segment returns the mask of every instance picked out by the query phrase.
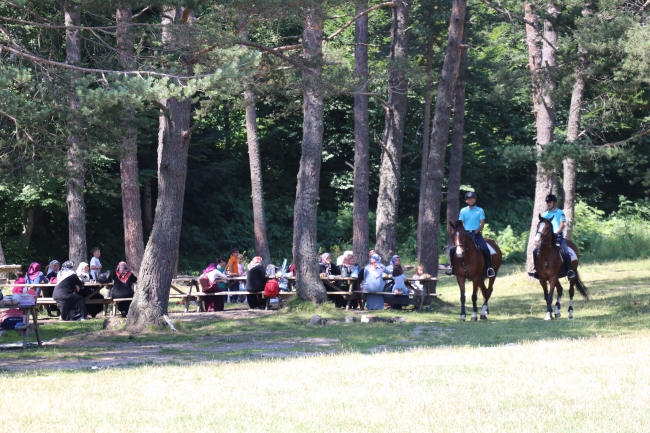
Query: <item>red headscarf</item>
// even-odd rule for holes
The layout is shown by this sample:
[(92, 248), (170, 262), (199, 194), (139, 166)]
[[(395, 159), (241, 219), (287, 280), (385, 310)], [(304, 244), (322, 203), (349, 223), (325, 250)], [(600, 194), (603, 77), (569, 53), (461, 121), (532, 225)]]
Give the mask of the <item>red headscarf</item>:
[(27, 273), (31, 281), (34, 281), (37, 277), (41, 270), (40, 265), (39, 263), (33, 262), (29, 267)]
[(126, 283), (128, 279), (132, 273), (128, 267), (127, 263), (123, 261), (118, 264), (116, 271), (116, 274), (121, 282)]

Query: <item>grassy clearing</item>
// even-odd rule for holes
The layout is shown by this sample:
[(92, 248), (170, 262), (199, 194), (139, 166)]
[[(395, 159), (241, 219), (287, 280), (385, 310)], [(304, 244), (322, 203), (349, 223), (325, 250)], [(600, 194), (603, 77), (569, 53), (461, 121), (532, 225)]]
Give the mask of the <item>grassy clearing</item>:
[[(563, 305), (563, 319), (543, 322), (545, 308), (539, 286), (527, 280), (521, 268), (506, 266), (497, 281), (489, 322), (459, 322), (458, 289), (453, 279), (442, 278), (439, 287), (441, 298), (430, 312), (380, 312), (381, 316), (405, 315), (407, 323), (342, 324), (322, 327), (304, 326), (314, 313), (342, 321), (347, 313), (328, 306), (315, 310), (308, 303), (269, 315), (231, 320), (216, 315), (193, 321), (191, 313), (180, 319), (181, 332), (134, 335), (100, 332), (101, 320), (71, 323), (53, 322), (43, 326), (44, 339), (57, 338), (59, 344), (36, 349), (0, 351), (0, 375), (5, 401), (34, 401), (38, 415), (18, 426), (12, 410), (0, 413), (0, 431), (56, 431), (57, 426), (94, 431), (199, 431), (325, 431), (513, 431), (629, 432), (650, 431), (650, 364), (646, 361), (650, 348), (650, 260), (587, 265), (580, 270), (590, 293), (591, 301), (575, 300), (575, 320), (566, 320), (567, 293)], [(0, 343), (19, 339), (16, 333), (5, 333)]]

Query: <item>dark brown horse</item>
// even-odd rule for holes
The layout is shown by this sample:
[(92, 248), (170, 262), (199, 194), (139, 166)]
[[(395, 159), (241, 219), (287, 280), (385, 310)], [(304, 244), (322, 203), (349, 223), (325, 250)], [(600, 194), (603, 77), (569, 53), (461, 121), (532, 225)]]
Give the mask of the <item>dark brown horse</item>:
[[(535, 238), (535, 246), (539, 248), (539, 253), (535, 262), (535, 267), (542, 287), (544, 292), (544, 298), (547, 304), (547, 312), (544, 320), (552, 320), (552, 308), (553, 292), (557, 287), (557, 301), (555, 305), (554, 317), (558, 319), (561, 315), (560, 308), (561, 297), (564, 290), (559, 279), (566, 276), (566, 270), (559, 250), (556, 246), (553, 234), (552, 222), (553, 218), (547, 219), (543, 218), (540, 213)], [(577, 245), (566, 239), (566, 244), (575, 252), (578, 259), (571, 262), (571, 266), (576, 275), (575, 278), (570, 279), (570, 285), (569, 290), (570, 302), (568, 312), (569, 319), (573, 319), (573, 299), (576, 286), (580, 293), (584, 298), (588, 299), (588, 293), (578, 274), (578, 269), (579, 259)]]
[(465, 303), (466, 299), (465, 292), (465, 283), (467, 278), (473, 282), (473, 292), (472, 296), (473, 312), (471, 319), (473, 321), (477, 321), (477, 289), (480, 288), (484, 301), (481, 312), (480, 319), (486, 319), (489, 313), (488, 302), (492, 294), (494, 281), (502, 263), (502, 253), (498, 246), (494, 241), (487, 239), (484, 240), (495, 250), (497, 254), (492, 256), (492, 266), (495, 272), (495, 276), (490, 278), (488, 287), (486, 289), (485, 282), (486, 275), (485, 268), (485, 262), (483, 254), (468, 234), (465, 229), (462, 221), (449, 222), (451, 234), (455, 247), (455, 253), (451, 258), (454, 268), (456, 278), (460, 289), (461, 311), (460, 320), (465, 321), (466, 316)]

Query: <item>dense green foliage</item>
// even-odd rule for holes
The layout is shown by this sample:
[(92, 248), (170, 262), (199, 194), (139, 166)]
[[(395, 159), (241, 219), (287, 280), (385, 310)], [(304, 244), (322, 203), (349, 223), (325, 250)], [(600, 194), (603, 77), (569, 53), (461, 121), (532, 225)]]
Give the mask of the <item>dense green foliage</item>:
[[(0, 53), (0, 200), (1, 204), (0, 237), (9, 263), (67, 259), (67, 224), (65, 196), (65, 130), (71, 118), (81, 119), (87, 150), (87, 231), (89, 247), (100, 246), (109, 268), (124, 258), (119, 167), (120, 148), (118, 116), (126, 102), (137, 107), (140, 181), (156, 177), (157, 109), (151, 104), (161, 92), (171, 91), (158, 80), (126, 79), (86, 75), (70, 90), (63, 71), (44, 73), (41, 66)], [(567, 153), (580, 159), (576, 239), (586, 255), (598, 259), (648, 256), (648, 204), (650, 136), (611, 146), (600, 146), (632, 137), (649, 122), (648, 21), (637, 1), (596, 0), (597, 14), (583, 16), (581, 2), (567, 1), (559, 19), (561, 67), (552, 72), (557, 80), (558, 140), (543, 155), (545, 163), (558, 168)], [(241, 63), (223, 72), (223, 83), (197, 83), (196, 118), (202, 124), (192, 136), (182, 228), (180, 270), (197, 270), (235, 246), (251, 253), (253, 245), (250, 181), (242, 96), (243, 70), (258, 94), (257, 108), (264, 181), (269, 243), (274, 260), (291, 256), (293, 209), (302, 131), (301, 104), (297, 72), (279, 60), (236, 46), (229, 37), (236, 27), (236, 11), (218, 1), (192, 1), (200, 17), (201, 47), (216, 39), (220, 44), (197, 69)], [(463, 176), (463, 189), (476, 191), (487, 215), (489, 233), (498, 240), (508, 260), (523, 261), (535, 183), (534, 126), (524, 25), (479, 3), (470, 1), (471, 14)], [(325, 46), (327, 95), (317, 238), (323, 251), (336, 252), (351, 248), (354, 141), (352, 107), (353, 25)], [(435, 1), (432, 13), (429, 0), (412, 1), (410, 37), (410, 84), (398, 228), (398, 252), (409, 261), (415, 260), (427, 36), (434, 33), (434, 89), (446, 47), (450, 0)], [(300, 42), (300, 3), (267, 1), (249, 28), (251, 39), (271, 47)], [(583, 116), (585, 133), (581, 147), (566, 144), (565, 131), (578, 43), (586, 46), (590, 54), (589, 82)], [(389, 41), (390, 11), (380, 9), (370, 15), (370, 91), (386, 95), (385, 67)], [(22, 46), (45, 57), (64, 60), (65, 31), (0, 21)], [(40, 15), (58, 24), (63, 22), (60, 2), (23, 1), (24, 10), (0, 4), (0, 15), (33, 20)], [(145, 68), (175, 72), (157, 46), (159, 28), (143, 26), (137, 30)], [(109, 48), (115, 39), (109, 36), (104, 41), (85, 32), (84, 61), (88, 67), (116, 68), (117, 61)], [(324, 34), (331, 34), (352, 16), (353, 2), (329, 2)], [(83, 25), (112, 25), (114, 11), (96, 1), (84, 2)], [(381, 149), (371, 137), (371, 210), (376, 206)], [(371, 136), (382, 134), (384, 115), (382, 106), (371, 98), (370, 115)], [(74, 114), (66, 110), (63, 95), (74, 90), (82, 97), (82, 109)], [(161, 8), (155, 4), (137, 19), (140, 23), (159, 23)], [(33, 235), (28, 239), (22, 234), (30, 209), (34, 209)], [(521, 3), (506, 1), (516, 13), (523, 15)], [(375, 235), (371, 214), (371, 245)]]

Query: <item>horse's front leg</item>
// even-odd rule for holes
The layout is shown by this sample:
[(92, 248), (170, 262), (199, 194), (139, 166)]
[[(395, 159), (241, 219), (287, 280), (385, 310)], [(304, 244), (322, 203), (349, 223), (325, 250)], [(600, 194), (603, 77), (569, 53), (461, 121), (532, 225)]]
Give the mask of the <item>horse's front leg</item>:
[(492, 289), (491, 287), (487, 288), (485, 286), (484, 281), (481, 280), (480, 284), (479, 288), (480, 287), (484, 302), (482, 308), (480, 318), (482, 320), (487, 320), (489, 312), (488, 303), (492, 293)]
[(570, 301), (568, 311), (568, 317), (569, 319), (573, 319), (573, 299), (575, 291), (575, 282), (576, 278), (572, 278), (574, 279), (570, 279), (570, 286), (569, 291)]
[(471, 319), (473, 321), (477, 321), (478, 319), (477, 298), (478, 285), (476, 281), (472, 281), (473, 285), (472, 301), (473, 309), (473, 313)]
[(544, 320), (552, 320), (552, 303), (554, 291), (555, 287), (557, 283), (557, 277), (554, 277), (549, 280), (549, 289), (548, 294), (546, 299), (547, 309), (546, 315)]
[(465, 321), (466, 317), (466, 313), (465, 304), (466, 300), (465, 291), (465, 278), (463, 275), (462, 277), (457, 275), (456, 277), (460, 290), (460, 294), (461, 310), (460, 319), (461, 321)]
[(554, 316), (556, 319), (561, 317), (561, 299), (563, 292), (563, 288), (559, 280), (558, 280), (556, 284), (557, 288), (557, 300), (554, 309)]

